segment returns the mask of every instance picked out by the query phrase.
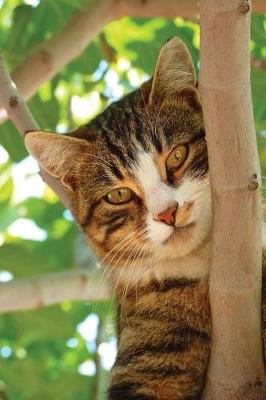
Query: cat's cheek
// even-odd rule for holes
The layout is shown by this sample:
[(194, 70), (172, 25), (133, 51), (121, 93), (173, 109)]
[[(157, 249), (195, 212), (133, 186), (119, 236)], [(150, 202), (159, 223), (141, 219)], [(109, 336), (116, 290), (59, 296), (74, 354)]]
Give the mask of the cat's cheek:
[(147, 231), (148, 239), (153, 243), (157, 245), (160, 245), (164, 243), (172, 234), (174, 230), (174, 228), (170, 226), (155, 220), (149, 215), (147, 218)]
[(200, 232), (202, 236), (206, 236), (205, 237), (209, 235), (212, 227), (212, 204), (210, 186), (206, 185), (204, 189), (200, 192), (200, 196), (198, 200), (195, 204), (196, 206), (193, 211), (192, 217), (194, 221), (196, 221)]

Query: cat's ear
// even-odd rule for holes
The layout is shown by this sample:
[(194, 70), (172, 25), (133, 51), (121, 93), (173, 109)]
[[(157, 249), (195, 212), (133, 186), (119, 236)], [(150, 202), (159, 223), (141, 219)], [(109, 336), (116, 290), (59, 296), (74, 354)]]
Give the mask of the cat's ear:
[(181, 92), (187, 89), (194, 89), (197, 83), (195, 71), (191, 56), (185, 44), (178, 37), (174, 37), (165, 44), (160, 51), (156, 64), (152, 82), (152, 85), (149, 97), (149, 104), (156, 102), (157, 98), (163, 98), (172, 94)]
[(26, 134), (25, 141), (26, 148), (36, 160), (42, 169), (49, 173), (51, 175), (59, 179), (64, 186), (71, 190), (75, 190), (75, 184), (78, 171), (78, 167), (86, 151), (88, 151), (89, 146), (85, 140), (79, 139), (64, 135), (49, 132), (39, 131), (31, 131)]

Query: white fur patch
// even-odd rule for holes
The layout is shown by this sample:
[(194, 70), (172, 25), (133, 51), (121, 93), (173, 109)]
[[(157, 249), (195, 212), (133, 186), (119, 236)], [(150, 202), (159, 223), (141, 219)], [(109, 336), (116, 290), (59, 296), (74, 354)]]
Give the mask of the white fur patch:
[(208, 178), (204, 180), (200, 180), (195, 178), (185, 178), (181, 185), (175, 189), (175, 199), (178, 203), (181, 208), (185, 203), (189, 203), (193, 202), (193, 206), (191, 216), (188, 222), (189, 223), (195, 222), (199, 223), (202, 229), (209, 227), (211, 223), (212, 214), (211, 193)]
[(148, 215), (147, 222), (147, 235), (148, 237), (153, 243), (158, 245), (163, 243), (170, 237), (174, 230), (174, 228), (173, 227), (159, 221), (155, 221), (150, 215)]
[(145, 195), (146, 204), (148, 209), (147, 225), (148, 237), (153, 243), (158, 244), (163, 243), (173, 232), (173, 228), (163, 223), (154, 220), (158, 214), (171, 206), (175, 202), (174, 190), (167, 185), (162, 181), (157, 167), (151, 155), (143, 151), (138, 155), (139, 165), (136, 171), (136, 175), (140, 183)]
[(195, 232), (190, 240), (187, 241), (182, 251), (179, 248), (179, 255), (185, 255), (198, 246), (206, 237), (210, 231), (212, 214), (211, 211), (211, 194), (208, 179), (203, 181), (195, 178), (185, 178), (181, 185), (175, 188), (171, 188), (162, 181), (157, 167), (151, 155), (141, 150), (139, 154), (139, 165), (135, 172), (143, 190), (145, 195), (146, 204), (148, 209), (147, 226), (148, 237), (152, 243), (158, 245), (162, 244), (172, 235), (174, 228), (154, 219), (158, 214), (177, 202), (180, 209), (185, 203), (193, 203), (191, 214), (189, 219), (185, 224), (195, 224)]
[(152, 215), (156, 215), (161, 212), (168, 208), (174, 201), (174, 191), (162, 181), (157, 167), (151, 155), (145, 152), (141, 152), (138, 157), (139, 161), (139, 165), (136, 172), (136, 175), (144, 191), (146, 200), (147, 206), (149, 210)]

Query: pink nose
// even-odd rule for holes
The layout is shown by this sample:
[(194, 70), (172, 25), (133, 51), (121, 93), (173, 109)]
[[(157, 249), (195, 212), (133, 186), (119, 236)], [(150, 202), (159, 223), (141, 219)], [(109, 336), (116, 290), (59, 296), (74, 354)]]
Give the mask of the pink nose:
[(164, 211), (158, 214), (156, 220), (160, 221), (173, 226), (175, 223), (175, 216), (177, 209), (178, 204), (176, 203), (175, 205), (170, 207)]

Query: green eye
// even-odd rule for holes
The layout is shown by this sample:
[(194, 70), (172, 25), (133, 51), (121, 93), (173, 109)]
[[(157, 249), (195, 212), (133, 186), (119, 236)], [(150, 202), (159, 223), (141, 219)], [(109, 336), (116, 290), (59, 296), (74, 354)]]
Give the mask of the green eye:
[(179, 169), (184, 163), (186, 160), (188, 155), (188, 151), (187, 146), (183, 145), (178, 145), (180, 146), (176, 146), (169, 155), (166, 161), (166, 166), (167, 170)]
[(105, 198), (108, 203), (117, 205), (126, 203), (133, 199), (133, 193), (129, 188), (123, 187), (121, 188), (115, 189), (108, 193)]

